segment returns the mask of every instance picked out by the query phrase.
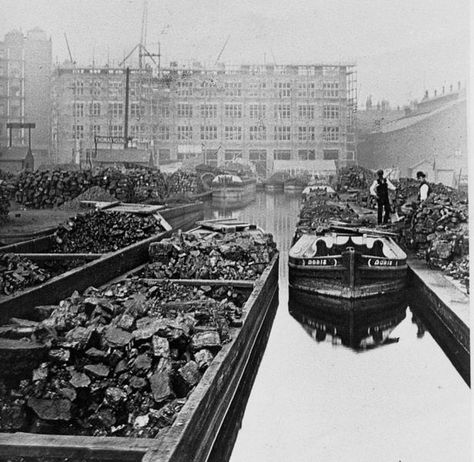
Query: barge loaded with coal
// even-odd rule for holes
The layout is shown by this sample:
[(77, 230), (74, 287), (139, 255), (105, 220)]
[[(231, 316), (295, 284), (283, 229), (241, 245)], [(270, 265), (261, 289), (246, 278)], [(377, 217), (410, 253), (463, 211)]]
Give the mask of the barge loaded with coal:
[[(0, 458), (33, 457), (103, 460), (156, 461), (205, 460), (260, 336), (265, 320), (273, 317), (271, 301), (278, 286), (278, 253), (271, 237), (246, 222), (199, 222), (199, 227), (187, 233), (172, 233), (163, 221), (158, 233), (123, 248), (97, 256), (92, 260), (34, 287), (20, 291), (0, 300), (1, 320), (0, 357), (9, 364), (8, 375), (2, 374), (0, 453)], [(16, 252), (31, 250), (28, 243), (13, 246)]]

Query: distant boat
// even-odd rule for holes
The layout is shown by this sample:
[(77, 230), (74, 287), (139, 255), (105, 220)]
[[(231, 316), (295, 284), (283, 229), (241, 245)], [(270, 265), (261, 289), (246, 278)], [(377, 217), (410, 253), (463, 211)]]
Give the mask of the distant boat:
[(407, 266), (406, 261), (407, 255), (396, 243), (392, 237), (392, 233), (362, 228), (335, 227), (331, 229), (327, 228), (316, 234), (304, 234), (298, 238), (289, 251), (289, 279), (290, 287), (315, 294), (351, 299), (355, 299), (395, 292), (404, 288), (406, 284)]
[(241, 201), (244, 205), (252, 201), (256, 196), (256, 179), (248, 177), (241, 177), (237, 175), (229, 174), (222, 174), (217, 176), (211, 181), (211, 186), (213, 193), (213, 200), (221, 202), (225, 200), (229, 202), (229, 205), (238, 205)]
[(391, 337), (391, 333), (406, 318), (406, 300), (402, 293), (394, 294), (371, 298), (369, 302), (365, 300), (348, 300), (309, 294), (291, 290), (290, 297), (289, 312), (302, 326), (307, 333), (317, 342), (330, 342), (334, 345), (342, 345), (358, 351), (363, 351), (398, 342), (398, 337)]

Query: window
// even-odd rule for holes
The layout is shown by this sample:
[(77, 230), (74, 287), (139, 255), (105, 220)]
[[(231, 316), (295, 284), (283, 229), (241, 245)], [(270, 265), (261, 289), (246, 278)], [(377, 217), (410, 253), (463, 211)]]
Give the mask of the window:
[(97, 102), (93, 102), (95, 103), (90, 103), (89, 108), (89, 112), (91, 116), (100, 116), (101, 112), (101, 104)]
[(242, 116), (242, 105), (240, 104), (225, 104), (225, 117), (234, 118), (241, 118)]
[[(211, 80), (212, 81), (203, 81), (201, 84), (202, 92), (202, 96), (207, 97), (212, 97), (216, 96), (217, 92), (216, 84), (215, 82)], [(216, 162), (217, 164), (217, 159)]]
[(241, 161), (242, 157), (242, 151), (240, 150), (225, 150), (225, 160), (228, 161), (236, 161), (240, 159)]
[(291, 126), (275, 126), (274, 129), (274, 138), (275, 140), (286, 141), (290, 141)]
[(299, 105), (298, 108), (298, 113), (299, 119), (314, 119), (314, 105)]
[(335, 105), (324, 105), (323, 110), (323, 118), (326, 119), (339, 119), (339, 106)]
[(112, 102), (112, 117), (116, 118), (118, 117), (122, 117), (123, 115), (123, 103), (114, 102), (113, 104)]
[(217, 105), (215, 104), (202, 104), (200, 107), (201, 117), (204, 118), (216, 118), (217, 116)]
[(289, 104), (281, 104), (279, 105), (275, 105), (274, 108), (274, 117), (277, 119), (289, 119), (291, 115), (291, 108)]
[(201, 140), (217, 140), (217, 126), (213, 125), (203, 126), (201, 124)]
[(313, 126), (299, 126), (298, 129), (298, 141), (314, 141), (315, 139), (315, 127)]
[(97, 80), (95, 80), (91, 82), (91, 94), (96, 97), (100, 96), (101, 92), (101, 81)]
[(164, 104), (160, 106), (160, 116), (163, 118), (169, 118), (170, 116), (170, 107), (168, 104)]
[(309, 98), (314, 98), (315, 96), (315, 90), (316, 86), (314, 82), (302, 82), (298, 84), (298, 97)]
[(109, 96), (112, 97), (116, 97), (121, 95), (122, 93), (122, 82), (118, 81), (111, 81), (109, 84)]
[(144, 107), (137, 103), (131, 103), (130, 108), (130, 116), (132, 117), (139, 118), (144, 115)]
[(355, 152), (353, 151), (347, 151), (347, 160), (355, 160)]
[(274, 84), (274, 85), (277, 90), (277, 96), (280, 98), (290, 97), (291, 93), (291, 84), (288, 82), (279, 82)]
[(158, 153), (159, 161), (161, 162), (170, 160), (171, 156), (170, 155), (170, 150), (168, 149), (159, 149)]
[(315, 160), (315, 150), (298, 150), (298, 159), (301, 160)]
[(100, 125), (91, 125), (90, 128), (90, 133), (92, 137), (96, 136), (100, 136)]
[(193, 82), (182, 81), (178, 81), (177, 84), (177, 95), (180, 96), (192, 96), (193, 90)]
[(75, 81), (73, 84), (73, 94), (77, 96), (82, 96), (84, 93), (84, 85), (83, 81)]
[(264, 82), (250, 82), (249, 87), (248, 96), (253, 97), (263, 96), (263, 94), (266, 88), (266, 83)]
[(73, 139), (83, 139), (84, 137), (84, 126), (82, 125), (73, 125), (72, 128), (72, 135)]
[(266, 159), (266, 150), (250, 150), (249, 153), (249, 160), (252, 161), (265, 161)]
[(242, 140), (242, 127), (238, 126), (226, 126), (224, 131), (225, 135), (225, 140)]
[(252, 141), (259, 141), (266, 140), (266, 127), (262, 125), (258, 125), (260, 126), (250, 126), (249, 129), (249, 139)]
[(274, 150), (274, 160), (290, 160), (291, 158), (291, 151), (289, 150)]
[(337, 150), (323, 150), (323, 159), (328, 160), (338, 160), (339, 156), (339, 151)]
[(73, 106), (73, 115), (76, 117), (83, 117), (84, 115), (84, 103), (74, 103)]
[(218, 162), (218, 151), (216, 150), (205, 150), (205, 163), (208, 165), (217, 166)]
[(140, 87), (139, 82), (131, 82), (129, 88), (129, 96), (132, 97), (138, 97), (140, 92)]
[(139, 126), (135, 125), (132, 125), (128, 128), (130, 128), (130, 136), (133, 138), (137, 138), (139, 135)]
[(225, 82), (224, 88), (225, 90), (225, 96), (241, 96), (241, 92), (242, 84), (239, 82)]
[(266, 105), (262, 104), (250, 104), (249, 107), (249, 117), (252, 119), (264, 119), (266, 115)]
[(324, 141), (335, 142), (339, 141), (339, 127), (323, 127), (323, 139)]
[(178, 126), (177, 128), (178, 140), (192, 140), (192, 135), (193, 129), (192, 131), (192, 126)]
[(180, 118), (191, 118), (192, 116), (192, 105), (187, 103), (178, 103), (177, 108), (177, 117)]
[(160, 126), (158, 130), (158, 139), (162, 141), (166, 141), (170, 139), (170, 128), (167, 126)]
[(327, 83), (323, 83), (323, 97), (326, 98), (337, 98), (339, 95), (339, 83), (337, 82), (325, 82)]
[(123, 126), (121, 125), (111, 125), (110, 128), (110, 135), (114, 137), (122, 137), (123, 135)]

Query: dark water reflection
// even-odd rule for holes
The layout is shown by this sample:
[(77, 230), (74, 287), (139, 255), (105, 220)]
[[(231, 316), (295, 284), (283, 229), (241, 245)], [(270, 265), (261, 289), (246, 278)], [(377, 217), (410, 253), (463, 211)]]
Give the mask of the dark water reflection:
[[(344, 310), (329, 310), (321, 301), (308, 305), (304, 298), (292, 297), (289, 304), (287, 255), (299, 208), (299, 198), (277, 194), (258, 193), (255, 201), (242, 210), (208, 210), (208, 218), (234, 216), (254, 222), (273, 234), (281, 252), (280, 267), (279, 304), (266, 349), (254, 380), (249, 380), (238, 398), (242, 406), (234, 406), (232, 415), (217, 442), (213, 460), (238, 462), (261, 461), (429, 461), (469, 461), (471, 429), (470, 390), (418, 316), (414, 315), (406, 303), (384, 299), (380, 313), (376, 315), (369, 309), (364, 316), (348, 317)], [(320, 309), (312, 313), (311, 305)], [(324, 328), (326, 341), (322, 341)]]

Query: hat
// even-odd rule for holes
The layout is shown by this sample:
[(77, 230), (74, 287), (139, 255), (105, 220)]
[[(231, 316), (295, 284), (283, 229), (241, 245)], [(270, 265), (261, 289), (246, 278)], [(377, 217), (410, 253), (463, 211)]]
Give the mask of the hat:
[(377, 171), (377, 175), (379, 176), (383, 176), (384, 172), (382, 169), (380, 169)]
[(422, 171), (418, 171), (416, 174), (417, 179), (421, 178), (425, 178), (426, 176), (424, 172)]

